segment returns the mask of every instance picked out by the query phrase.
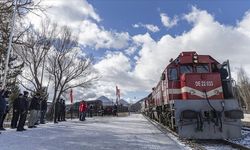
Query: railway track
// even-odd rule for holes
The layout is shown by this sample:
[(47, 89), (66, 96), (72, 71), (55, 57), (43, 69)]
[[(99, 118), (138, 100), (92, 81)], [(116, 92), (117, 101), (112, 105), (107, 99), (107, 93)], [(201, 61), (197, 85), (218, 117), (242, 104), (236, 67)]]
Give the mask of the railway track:
[[(175, 138), (179, 140), (182, 143), (189, 146), (191, 148), (195, 150), (206, 150), (209, 146), (209, 149), (224, 149), (226, 146), (227, 148), (225, 149), (231, 149), (246, 150), (250, 150), (250, 148), (241, 144), (238, 144), (236, 141), (232, 140), (194, 140), (180, 139), (176, 133), (165, 126), (156, 121), (151, 119), (144, 115), (145, 118), (150, 122), (157, 128), (162, 132), (169, 135), (170, 134)], [(250, 128), (246, 127), (243, 127), (242, 130), (250, 133)]]

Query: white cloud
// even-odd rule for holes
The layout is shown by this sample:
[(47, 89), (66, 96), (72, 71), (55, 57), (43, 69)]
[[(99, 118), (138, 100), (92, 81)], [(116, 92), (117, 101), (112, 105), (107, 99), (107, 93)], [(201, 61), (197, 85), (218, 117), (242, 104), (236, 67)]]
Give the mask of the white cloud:
[(79, 35), (79, 39), (80, 43), (86, 46), (95, 47), (96, 49), (101, 48), (113, 48), (120, 49), (126, 47), (127, 47), (128, 43), (130, 37), (128, 33), (126, 32), (119, 33), (111, 31), (107, 31), (102, 27), (101, 27), (94, 23), (88, 20), (84, 20), (79, 27), (80, 27)]
[(188, 31), (174, 37), (167, 34), (161, 37), (160, 41), (156, 41), (147, 33), (143, 35), (137, 35), (133, 37), (134, 42), (142, 47), (139, 51), (139, 57), (136, 63), (135, 68), (133, 72), (134, 76), (146, 81), (151, 80), (151, 86), (156, 85), (163, 70), (167, 65), (171, 57), (176, 58), (180, 52), (185, 51), (197, 51), (197, 54), (210, 55), (216, 59), (221, 62), (227, 59), (231, 61), (232, 72), (237, 70), (233, 69), (237, 66), (243, 65), (245, 68), (250, 67), (250, 62), (249, 58), (250, 52), (249, 48), (250, 46), (249, 26), (245, 25), (250, 21), (249, 13), (246, 13), (242, 20), (238, 24), (237, 26), (227, 26), (215, 21), (213, 16), (204, 10), (200, 10), (195, 7), (193, 7), (191, 12), (185, 15), (184, 19), (192, 24), (192, 29)]
[(161, 30), (159, 29), (158, 26), (150, 24), (145, 24), (145, 26), (148, 30), (152, 32), (157, 32)]
[(246, 12), (244, 17), (243, 17), (242, 21), (238, 22), (238, 31), (246, 35), (246, 36), (250, 36), (250, 25), (249, 27), (250, 21), (250, 10)]
[(79, 42), (85, 46), (89, 46), (89, 47), (97, 49), (102, 48), (112, 48), (119, 49), (127, 47), (129, 39), (129, 34), (126, 32), (117, 32), (112, 30), (110, 31), (101, 26), (101, 18), (96, 12), (92, 5), (85, 0), (76, 0), (72, 1), (64, 0), (44, 0), (41, 4), (45, 6), (49, 7), (46, 12), (46, 16), (40, 12), (38, 17), (34, 13), (29, 13), (27, 18), (28, 18), (26, 22), (30, 22), (37, 27), (39, 27), (41, 19), (48, 18), (52, 21), (57, 23), (59, 25), (66, 25), (70, 27), (79, 37)]
[(145, 28), (149, 31), (153, 32), (157, 32), (160, 31), (159, 27), (155, 25), (151, 24), (145, 24), (140, 23), (132, 25), (135, 29), (136, 28), (142, 27)]
[(125, 50), (125, 53), (130, 56), (134, 54), (136, 52), (137, 48), (137, 46), (130, 46), (129, 48)]
[(172, 19), (166, 14), (165, 13), (161, 13), (160, 15), (161, 19), (161, 21), (165, 27), (170, 28), (171, 28), (176, 25), (177, 25), (178, 21), (178, 17), (176, 16), (175, 15), (173, 19)]
[(93, 90), (97, 93), (97, 97), (103, 95), (105, 95), (111, 98), (115, 98), (115, 86), (117, 85), (121, 90), (121, 96), (123, 97), (125, 96), (127, 92), (132, 91), (141, 90), (145, 90), (144, 85), (148, 83), (134, 76), (132, 72), (131, 71), (132, 67), (131, 65), (130, 58), (126, 56), (121, 52), (110, 52), (99, 62), (94, 66), (99, 72), (102, 76), (100, 80), (98, 82)]
[(139, 28), (141, 26), (139, 24), (138, 24), (131, 25), (135, 28)]

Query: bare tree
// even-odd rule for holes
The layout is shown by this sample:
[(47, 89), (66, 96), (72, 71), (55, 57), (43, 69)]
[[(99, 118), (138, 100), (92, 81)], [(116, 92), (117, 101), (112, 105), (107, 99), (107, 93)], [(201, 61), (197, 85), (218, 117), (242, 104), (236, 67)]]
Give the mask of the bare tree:
[(91, 58), (86, 56), (87, 55), (82, 55), (82, 53), (77, 41), (77, 38), (73, 36), (71, 30), (67, 27), (62, 27), (60, 31), (60, 35), (54, 44), (54, 50), (52, 54), (51, 52), (48, 58), (46, 69), (48, 72), (52, 77), (54, 88), (52, 103), (55, 104), (60, 98), (62, 94), (68, 90), (73, 88), (80, 87), (84, 88), (88, 86), (92, 83), (92, 81), (98, 79), (96, 78), (98, 77), (93, 74), (92, 65), (92, 60)]
[[(0, 0), (0, 67), (0, 79), (1, 81), (4, 73), (4, 66), (7, 54), (7, 49), (11, 30), (12, 26), (11, 27), (12, 18), (14, 14), (14, 9), (16, 5), (16, 7), (15, 24), (21, 24), (22, 20), (26, 15), (27, 14), (31, 12), (36, 13), (34, 12), (38, 10), (43, 12), (45, 10), (39, 5), (41, 1), (27, 0)], [(7, 75), (7, 88), (14, 86), (17, 82), (16, 81), (16, 77), (21, 73), (21, 69), (24, 65), (21, 63), (17, 63), (17, 56), (13, 53), (10, 57), (8, 74)], [(18, 43), (23, 43), (20, 39), (21, 36), (26, 32), (26, 28), (18, 27), (16, 26), (12, 40), (12, 46)]]
[(245, 71), (242, 67), (241, 67), (238, 72), (237, 75), (237, 81), (238, 83), (237, 90), (239, 94), (241, 99), (243, 100), (246, 107), (246, 110), (249, 110), (250, 104), (250, 84), (249, 79), (246, 72)]
[[(41, 92), (43, 91), (43, 87), (44, 69), (48, 54), (51, 48), (56, 35), (57, 24), (51, 24), (49, 20), (47, 20), (43, 22), (41, 24), (41, 30), (39, 31), (36, 30), (32, 28), (32, 27), (27, 30), (25, 35), (21, 38), (22, 42), (20, 45), (16, 43), (15, 51), (24, 63), (25, 67), (28, 67), (25, 71), (21, 76), (22, 82), (19, 83), (26, 89), (32, 92)], [(33, 85), (31, 86), (26, 86), (28, 85)], [(22, 83), (25, 82), (26, 84)]]

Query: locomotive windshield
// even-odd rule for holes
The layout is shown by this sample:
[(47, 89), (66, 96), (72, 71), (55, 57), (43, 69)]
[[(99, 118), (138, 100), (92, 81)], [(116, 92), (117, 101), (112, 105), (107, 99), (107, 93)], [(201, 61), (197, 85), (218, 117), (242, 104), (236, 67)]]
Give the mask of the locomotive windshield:
[(209, 69), (208, 64), (200, 64), (196, 66), (196, 72), (199, 73), (208, 73), (209, 71)]
[(180, 67), (180, 72), (181, 74), (188, 73), (192, 73), (193, 72), (192, 67), (191, 65), (183, 65), (181, 66)]
[(169, 80), (177, 80), (178, 78), (177, 73), (177, 69), (173, 68), (169, 69)]

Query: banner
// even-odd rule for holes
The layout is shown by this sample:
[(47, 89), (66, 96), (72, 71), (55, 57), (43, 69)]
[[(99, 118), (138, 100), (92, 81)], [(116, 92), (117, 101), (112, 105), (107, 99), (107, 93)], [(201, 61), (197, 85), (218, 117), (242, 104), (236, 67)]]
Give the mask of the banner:
[(118, 104), (120, 100), (120, 88), (119, 90), (118, 86), (116, 86), (116, 104)]

